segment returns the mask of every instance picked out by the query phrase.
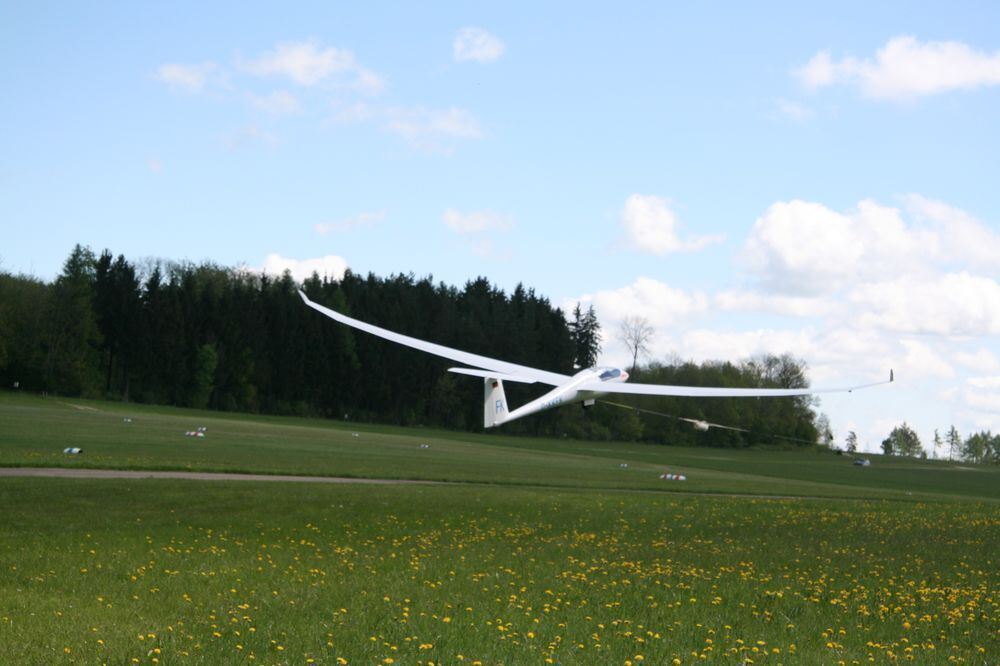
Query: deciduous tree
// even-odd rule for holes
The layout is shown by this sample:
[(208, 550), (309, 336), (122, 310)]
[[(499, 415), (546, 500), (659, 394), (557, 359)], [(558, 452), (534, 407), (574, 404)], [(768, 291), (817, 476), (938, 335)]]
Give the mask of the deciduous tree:
[(894, 455), (916, 457), (920, 456), (924, 452), (918, 436), (915, 431), (904, 422), (903, 424), (894, 428), (888, 437), (882, 443), (882, 451), (887, 455)]
[(845, 441), (846, 449), (848, 453), (856, 453), (857, 449), (857, 434), (853, 431), (849, 431)]
[(632, 357), (631, 373), (636, 373), (637, 365), (639, 357), (646, 356), (649, 352), (649, 344), (655, 332), (653, 328), (645, 317), (629, 315), (621, 322), (618, 333), (618, 338), (626, 347)]

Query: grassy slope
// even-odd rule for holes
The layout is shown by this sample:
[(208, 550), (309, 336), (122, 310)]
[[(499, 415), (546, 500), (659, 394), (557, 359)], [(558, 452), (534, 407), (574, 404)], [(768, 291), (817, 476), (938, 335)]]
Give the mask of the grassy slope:
[[(0, 394), (0, 464), (228, 470), (487, 481), (493, 486), (356, 486), (151, 480), (0, 479), (0, 654), (10, 663), (340, 663), (494, 664), (546, 663), (688, 664), (718, 655), (733, 663), (851, 663), (892, 661), (998, 663), (1000, 512), (997, 469), (876, 458), (872, 468), (856, 469), (843, 457), (798, 452), (734, 451), (546, 440), (369, 426)], [(887, 498), (907, 501), (778, 500), (619, 492), (615, 489), (765, 493)], [(683, 485), (658, 480), (664, 467), (690, 475)], [(182, 432), (204, 425), (210, 429), (204, 440), (185, 438)], [(62, 455), (65, 445), (85, 448), (79, 458)]]
[[(0, 393), (0, 466), (75, 466), (146, 469), (179, 469), (446, 480), (528, 485), (733, 493), (759, 493), (810, 496), (921, 499), (957, 497), (1000, 500), (1000, 468), (873, 456), (873, 467), (862, 469), (851, 465), (848, 457), (808, 452), (679, 448), (628, 443), (596, 442), (508, 437), (501, 433), (481, 434), (371, 426), (330, 421), (234, 414)], [(657, 476), (664, 470), (687, 474), (686, 483), (660, 481)], [(206, 439), (186, 438), (184, 432), (202, 426), (209, 427)], [(61, 452), (68, 445), (85, 449), (80, 457), (69, 457)]]

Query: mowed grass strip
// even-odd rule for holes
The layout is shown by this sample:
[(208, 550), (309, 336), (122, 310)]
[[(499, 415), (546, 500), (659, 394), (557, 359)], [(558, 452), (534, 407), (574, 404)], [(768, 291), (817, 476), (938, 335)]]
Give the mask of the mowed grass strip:
[(0, 487), (0, 652), (7, 663), (524, 664), (688, 664), (719, 657), (738, 663), (824, 663), (910, 660), (919, 663), (999, 663), (1000, 508), (991, 504), (778, 500), (476, 486), (356, 486), (144, 480), (3, 479)]
[[(326, 420), (254, 416), (84, 400), (34, 397), (0, 392), (0, 466), (60, 466), (129, 469), (162, 469), (459, 481), (483, 483), (646, 490), (923, 500), (962, 497), (1000, 501), (1000, 468), (942, 462), (876, 457), (872, 468), (851, 466), (851, 457), (800, 451), (697, 449), (627, 443), (510, 437), (500, 433), (478, 434), (365, 425)], [(686, 474), (686, 482), (659, 480), (662, 471)], [(184, 433), (202, 426), (209, 428), (205, 438), (185, 437)], [(81, 456), (67, 456), (61, 451), (69, 445), (84, 449)]]

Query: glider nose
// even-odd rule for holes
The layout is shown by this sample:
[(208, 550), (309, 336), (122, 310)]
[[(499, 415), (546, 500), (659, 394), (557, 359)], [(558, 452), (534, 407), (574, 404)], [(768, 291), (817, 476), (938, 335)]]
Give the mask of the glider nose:
[(621, 381), (624, 382), (628, 381), (629, 377), (629, 375), (624, 369), (621, 373)]

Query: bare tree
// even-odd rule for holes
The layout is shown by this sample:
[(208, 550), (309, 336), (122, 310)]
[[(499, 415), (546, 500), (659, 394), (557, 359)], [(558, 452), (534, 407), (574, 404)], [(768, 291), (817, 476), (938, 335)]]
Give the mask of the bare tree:
[(645, 317), (629, 315), (621, 322), (617, 338), (627, 347), (633, 358), (632, 373), (636, 371), (638, 358), (649, 353), (648, 344), (652, 338), (654, 330)]

